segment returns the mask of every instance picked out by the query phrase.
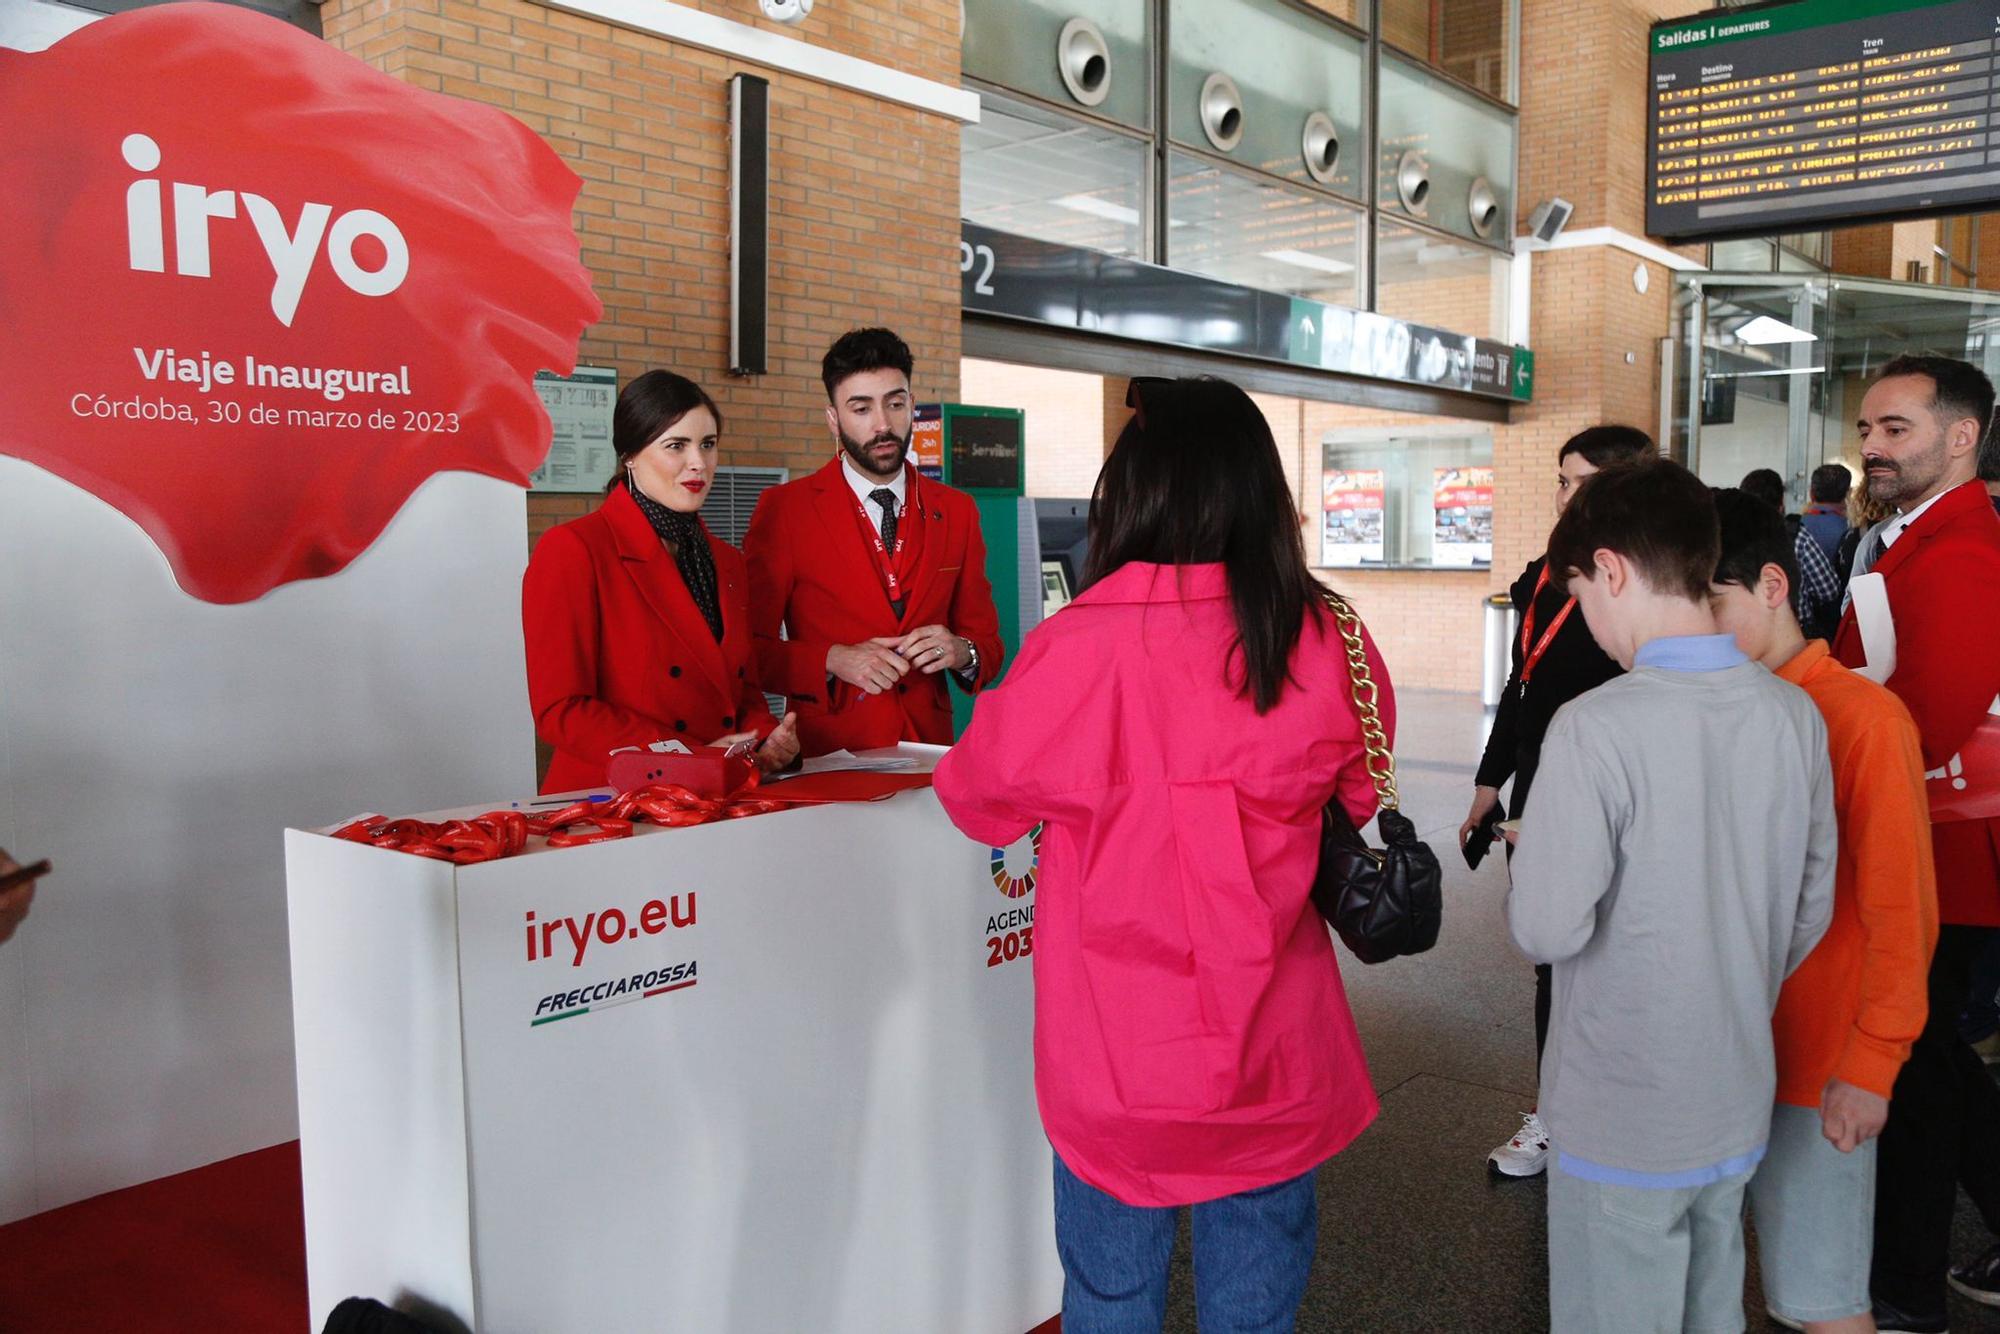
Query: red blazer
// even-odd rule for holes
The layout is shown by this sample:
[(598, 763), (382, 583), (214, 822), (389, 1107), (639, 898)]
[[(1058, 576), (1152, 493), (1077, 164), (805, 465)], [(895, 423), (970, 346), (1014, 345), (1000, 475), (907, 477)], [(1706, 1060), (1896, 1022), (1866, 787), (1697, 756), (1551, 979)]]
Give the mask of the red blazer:
[[(1919, 729), (1925, 766), (1938, 769), (1957, 753), (2000, 691), (2000, 518), (1982, 485), (1972, 481), (1945, 494), (1898, 538), (1872, 569), (1885, 577), (1897, 642), (1896, 669), (1886, 684), (1907, 706)], [(2000, 820), (1942, 822), (1932, 825), (1941, 921), (1953, 925), (2000, 925)], [(1844, 615), (1834, 642), (1834, 654), (1849, 667), (1862, 666), (1866, 657), (1852, 607)]]
[(975, 504), (968, 495), (927, 478), (917, 482), (923, 511), (908, 549), (916, 565), (902, 618), (894, 616), (875, 559), (860, 530), (855, 498), (837, 457), (815, 473), (763, 493), (744, 540), (758, 676), (769, 689), (785, 694), (796, 712), (803, 754), (892, 745), (903, 739), (948, 745), (953, 739), (947, 672), (926, 676), (913, 669), (895, 689), (876, 696), (828, 677), (824, 663), (829, 646), (900, 634), (927, 624), (942, 624), (975, 643), (980, 658), (975, 691), (993, 680), (1002, 664), (1003, 651)]
[(613, 490), (598, 511), (547, 531), (533, 551), (523, 582), (522, 604), (529, 695), (538, 733), (557, 750), (541, 789), (547, 793), (604, 785), (610, 750), (669, 738), (700, 745), (735, 730), (767, 733), (776, 725), (749, 669), (751, 640), (743, 556), (711, 534), (708, 538), (717, 573), (725, 636), (718, 645), (665, 547), (623, 486)]

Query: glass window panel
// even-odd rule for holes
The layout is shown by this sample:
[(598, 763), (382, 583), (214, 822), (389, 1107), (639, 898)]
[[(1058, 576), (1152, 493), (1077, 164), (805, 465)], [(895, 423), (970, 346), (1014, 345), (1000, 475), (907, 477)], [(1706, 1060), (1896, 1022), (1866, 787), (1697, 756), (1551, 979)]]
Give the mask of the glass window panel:
[(990, 94), (985, 99), (981, 121), (962, 129), (961, 216), (969, 222), (1057, 244), (1082, 247), (1134, 258), (1147, 258), (1145, 225), (1148, 143)]
[(1377, 311), (1403, 320), (1452, 332), (1504, 340), (1508, 335), (1510, 262), (1484, 247), (1465, 245), (1385, 218), (1378, 219), (1377, 282)]
[(1059, 47), (1065, 25), (1079, 17), (1096, 25), (1105, 45), (1104, 96), (1090, 111), (1135, 127), (1146, 128), (1151, 124), (1151, 24), (1148, 0), (963, 0), (962, 67), (968, 75), (1069, 106), (1082, 106), (1062, 80)]
[(1774, 266), (1774, 244), (1763, 237), (1715, 242), (1711, 247), (1710, 268), (1723, 272), (1770, 272)]
[(1822, 231), (1805, 233), (1778, 237), (1780, 244), (1804, 257), (1822, 265), (1828, 261), (1830, 232)]
[(1318, 193), (1289, 188), (1177, 152), (1170, 157), (1168, 261), (1171, 266), (1250, 287), (1352, 307), (1361, 303), (1361, 213)]
[[(1515, 121), (1512, 115), (1408, 63), (1385, 55), (1381, 65), (1380, 109), (1382, 128), (1379, 198), (1384, 212), (1402, 212), (1463, 237), (1511, 247), (1515, 213), (1513, 187)], [(1482, 213), (1487, 235), (1479, 236)]]
[[(1167, 131), (1174, 140), (1209, 151), (1224, 151), (1209, 139), (1202, 121), (1203, 89), (1213, 73), (1229, 76), (1241, 96), (1240, 140), (1227, 154), (1232, 160), (1302, 183), (1316, 182), (1359, 200), (1366, 189), (1360, 173), (1365, 162), (1365, 55), (1362, 40), (1277, 0), (1174, 0), (1170, 15)], [(1329, 164), (1322, 136), (1314, 135), (1313, 151), (1322, 155), (1308, 167), (1308, 119), (1319, 112), (1331, 121), (1336, 149)]]
[(1513, 104), (1516, 100), (1514, 73), (1519, 11), (1517, 0), (1382, 0), (1381, 30), (1383, 41), (1490, 95)]
[(1318, 567), (1386, 566), (1489, 569), (1491, 560), (1493, 495), (1492, 440), (1488, 433), (1413, 436), (1375, 432), (1339, 432), (1323, 437), (1320, 532), (1317, 542), (1308, 542)]

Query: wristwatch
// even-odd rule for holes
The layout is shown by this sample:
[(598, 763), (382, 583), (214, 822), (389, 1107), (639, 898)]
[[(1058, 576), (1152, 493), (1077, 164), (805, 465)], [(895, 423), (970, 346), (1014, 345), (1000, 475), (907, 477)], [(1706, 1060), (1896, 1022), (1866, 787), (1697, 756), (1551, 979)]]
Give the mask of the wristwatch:
[(960, 635), (961, 642), (965, 644), (969, 658), (969, 664), (959, 672), (967, 680), (976, 679), (979, 671), (980, 661), (977, 647), (970, 639)]

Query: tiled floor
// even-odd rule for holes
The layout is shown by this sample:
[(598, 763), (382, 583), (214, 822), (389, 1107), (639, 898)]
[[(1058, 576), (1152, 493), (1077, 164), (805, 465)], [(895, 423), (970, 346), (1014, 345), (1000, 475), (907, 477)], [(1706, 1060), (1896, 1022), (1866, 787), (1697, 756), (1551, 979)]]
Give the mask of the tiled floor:
[[(1439, 945), (1429, 955), (1368, 968), (1343, 958), (1344, 974), (1383, 1107), (1379, 1121), (1320, 1174), (1321, 1240), (1300, 1328), (1305, 1331), (1469, 1331), (1498, 1334), (1547, 1330), (1543, 1181), (1489, 1182), (1483, 1160), (1533, 1102), (1532, 972), (1507, 939), (1500, 913), (1506, 883), (1503, 859), (1495, 856), (1472, 874), (1455, 855), (1456, 826), (1464, 817), (1486, 721), (1475, 697), (1410, 691), (1401, 697), (1397, 750), (1402, 804), (1445, 864), (1446, 918)], [(1185, 1222), (1175, 1256), (1167, 1330), (1179, 1334), (1196, 1329)], [(1952, 1311), (1957, 1334), (2000, 1331), (2000, 1314), (1960, 1302)], [(1977, 1220), (1960, 1217), (1960, 1255), (1971, 1256), (1985, 1241)], [(1772, 1330), (1753, 1301), (1751, 1330)]]

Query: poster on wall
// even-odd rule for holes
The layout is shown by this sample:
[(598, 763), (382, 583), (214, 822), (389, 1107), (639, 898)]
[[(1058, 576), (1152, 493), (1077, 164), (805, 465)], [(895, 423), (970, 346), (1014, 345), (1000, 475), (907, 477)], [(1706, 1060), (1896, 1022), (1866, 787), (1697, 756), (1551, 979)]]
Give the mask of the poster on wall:
[(1434, 566), (1475, 567), (1491, 565), (1492, 553), (1493, 500), (1493, 469), (1489, 466), (1438, 467), (1433, 470), (1433, 526), (1432, 558)]
[(601, 493), (614, 470), (615, 452), (612, 441), (612, 423), (618, 389), (616, 371), (610, 368), (578, 366), (572, 375), (564, 376), (545, 371), (535, 375), (535, 388), (551, 420), (551, 441), (546, 459), (530, 478), (530, 489), (542, 492)]
[(1383, 540), (1385, 492), (1383, 470), (1328, 470), (1323, 479), (1322, 565), (1330, 567), (1382, 563), (1384, 556)]
[(528, 127), (497, 109), (413, 87), (284, 22), (239, 6), (183, 2), (135, 10), (88, 25), (40, 53), (0, 52), (0, 178), (9, 184), (0, 225), (0, 449), (82, 488), (135, 521), (162, 551), (182, 591), (209, 603), (247, 603), (286, 583), (336, 574), (370, 546), (420, 485), (440, 471), (467, 471), (524, 486), (543, 459), (551, 426), (532, 382), (537, 370), (571, 371), (582, 331), (602, 315), (570, 221), (581, 179)]

